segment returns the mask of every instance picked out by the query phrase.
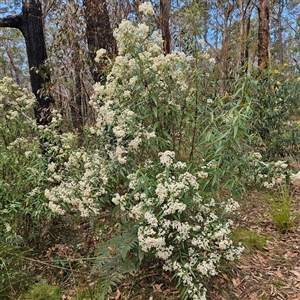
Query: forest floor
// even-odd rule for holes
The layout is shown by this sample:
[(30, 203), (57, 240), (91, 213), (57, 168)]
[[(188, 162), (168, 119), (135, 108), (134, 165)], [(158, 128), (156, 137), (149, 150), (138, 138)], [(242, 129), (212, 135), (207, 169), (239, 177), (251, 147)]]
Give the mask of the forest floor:
[[(299, 218), (296, 220), (295, 225), (291, 230), (285, 233), (280, 232), (276, 226), (270, 213), (270, 203), (266, 200), (268, 195), (256, 192), (248, 192), (240, 202), (240, 218), (236, 224), (236, 229), (240, 238), (244, 241), (246, 248), (240, 260), (233, 269), (228, 270), (224, 273), (217, 276), (212, 282), (212, 290), (210, 294), (211, 300), (231, 300), (235, 299), (248, 300), (263, 300), (276, 299), (281, 300), (300, 299), (300, 229)], [(292, 203), (292, 211), (294, 214), (300, 210), (300, 195), (299, 191), (295, 191)]]

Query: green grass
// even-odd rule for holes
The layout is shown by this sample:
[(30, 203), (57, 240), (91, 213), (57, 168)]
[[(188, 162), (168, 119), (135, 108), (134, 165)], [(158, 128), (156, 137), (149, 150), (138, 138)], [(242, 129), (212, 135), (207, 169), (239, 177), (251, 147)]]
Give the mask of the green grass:
[(270, 213), (275, 223), (277, 228), (282, 232), (284, 233), (290, 230), (294, 227), (296, 219), (298, 218), (300, 214), (299, 211), (294, 213), (292, 211), (291, 204), (293, 195), (290, 191), (289, 187), (282, 187), (278, 193), (274, 196), (271, 196), (268, 200), (271, 206), (270, 209)]
[(266, 242), (267, 238), (258, 234), (258, 233), (247, 230), (248, 229), (238, 228), (240, 229), (236, 229), (233, 233), (233, 241), (236, 242), (241, 242), (246, 249), (250, 251), (253, 249), (256, 249), (260, 251), (264, 251), (264, 249)]
[(41, 281), (41, 282), (34, 285), (21, 297), (21, 299), (26, 300), (61, 300), (60, 288), (58, 286), (54, 286), (48, 285), (45, 281)]

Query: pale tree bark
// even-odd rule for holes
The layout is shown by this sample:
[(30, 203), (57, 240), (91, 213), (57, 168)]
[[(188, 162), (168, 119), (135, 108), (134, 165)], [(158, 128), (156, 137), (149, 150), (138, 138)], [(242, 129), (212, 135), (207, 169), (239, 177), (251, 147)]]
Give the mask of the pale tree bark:
[(253, 5), (252, 0), (238, 0), (238, 5), (240, 16), (240, 54), (239, 58), (237, 62), (237, 68), (242, 67), (243, 67), (246, 71), (248, 67), (249, 51), (249, 43), (248, 41), (250, 29), (251, 14), (254, 6)]
[(220, 28), (222, 35), (221, 47), (218, 54), (217, 59), (220, 68), (221, 90), (222, 95), (226, 94), (228, 84), (228, 80), (230, 76), (231, 68), (232, 61), (230, 56), (232, 52), (232, 45), (230, 41), (231, 35), (230, 37), (230, 32), (232, 24), (233, 16), (233, 12), (235, 8), (235, 4), (233, 1), (229, 1), (224, 4), (221, 0), (217, 9), (221, 9), (222, 13), (223, 14), (219, 16), (222, 18), (222, 28)]
[(161, 26), (163, 41), (164, 41), (163, 44), (164, 52), (167, 54), (171, 53), (171, 37), (169, 19), (170, 21), (170, 0), (160, 0), (160, 8), (161, 22)]
[(44, 32), (43, 30), (42, 15), (41, 2), (38, 0), (27, 1), (23, 0), (22, 5), (22, 12), (18, 15), (8, 16), (0, 19), (0, 27), (18, 28), (21, 31), (25, 39), (26, 47), (32, 91), (36, 97), (38, 104), (34, 109), (36, 120), (38, 124), (49, 124), (51, 117), (49, 106), (53, 101), (50, 97), (46, 97), (41, 94), (40, 90), (45, 87), (50, 80), (50, 76), (43, 69), (43, 65), (47, 57)]
[(13, 78), (15, 78), (17, 84), (20, 85), (21, 81), (19, 75), (19, 73), (15, 64), (13, 54), (9, 43), (3, 38), (2, 41), (2, 43), (6, 53), (9, 60), (10, 66), (10, 76)]
[(275, 3), (276, 13), (276, 17), (273, 18), (277, 21), (277, 24), (278, 28), (277, 35), (279, 44), (278, 48), (279, 56), (279, 61), (280, 65), (283, 65), (284, 61), (283, 48), (283, 36), (282, 21), (282, 17), (284, 6), (284, 1), (280, 0), (279, 1)]
[(284, 62), (283, 53), (283, 42), (282, 25), (282, 12), (278, 13), (278, 29), (279, 45), (279, 55), (280, 63), (282, 66)]
[(269, 0), (259, 0), (258, 12), (259, 16), (258, 42), (258, 66), (262, 69), (266, 69), (268, 68), (269, 58), (269, 44), (270, 38), (269, 17)]
[[(70, 104), (72, 122), (73, 126), (73, 130), (78, 133), (83, 133), (84, 123), (83, 110), (82, 106), (83, 102), (82, 83), (80, 65), (78, 61), (81, 57), (78, 55), (80, 47), (79, 48), (78, 42), (74, 42), (73, 46), (74, 56), (72, 60), (72, 61), (74, 68), (74, 92), (72, 101)], [(79, 140), (79, 144), (81, 142), (80, 138)]]

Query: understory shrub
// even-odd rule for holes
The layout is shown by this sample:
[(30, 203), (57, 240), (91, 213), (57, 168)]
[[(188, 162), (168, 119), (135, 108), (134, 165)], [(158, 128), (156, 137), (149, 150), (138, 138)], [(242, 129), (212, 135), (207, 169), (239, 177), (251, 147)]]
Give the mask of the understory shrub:
[[(95, 214), (104, 206), (116, 204), (125, 227), (128, 222), (135, 224), (138, 243), (133, 245), (129, 252), (118, 248), (122, 236), (107, 242), (106, 254), (101, 249), (96, 265), (109, 269), (117, 259), (121, 266), (125, 263), (122, 254), (130, 256), (134, 250), (140, 260), (155, 257), (161, 260), (165, 270), (174, 273), (182, 290), (183, 299), (205, 299), (204, 281), (217, 274), (219, 265), (239, 257), (243, 247), (233, 244), (230, 238), (232, 222), (228, 218), (228, 214), (239, 206), (233, 199), (226, 200), (212, 197), (216, 189), (225, 185), (234, 192), (234, 184), (239, 177), (237, 165), (247, 144), (247, 107), (235, 97), (233, 103), (228, 103), (219, 98), (209, 99), (201, 95), (204, 74), (197, 68), (195, 59), (180, 52), (165, 55), (162, 51), (162, 39), (159, 33), (152, 30), (150, 24), (134, 24), (125, 19), (114, 32), (118, 45), (119, 54), (109, 67), (106, 84), (97, 83), (90, 103), (98, 113), (95, 125), (85, 128), (85, 147), (70, 151), (61, 146), (59, 159), (48, 164), (48, 171), (53, 184), (44, 192), (49, 201), (49, 208), (60, 214), (77, 211), (84, 217)], [(106, 291), (122, 278), (111, 273), (98, 273), (112, 279), (110, 283), (102, 279)], [(104, 59), (106, 51), (101, 48), (97, 54), (97, 61)]]
[(262, 77), (258, 77), (254, 75), (250, 76), (247, 82), (247, 86), (248, 92), (251, 96), (251, 128), (252, 134), (260, 137), (260, 142), (253, 146), (259, 147), (260, 151), (267, 159), (271, 160), (284, 157), (292, 156), (298, 158), (300, 151), (300, 129), (299, 125), (300, 83), (299, 79), (291, 79), (283, 76), (285, 71), (280, 72), (276, 70), (271, 70)]
[(33, 115), (33, 106), (35, 102), (34, 95), (16, 85), (11, 78), (4, 77), (0, 82), (0, 149), (1, 153), (0, 168), (0, 241), (9, 242), (15, 244), (25, 244), (33, 242), (38, 243), (46, 227), (47, 220), (53, 215), (45, 205), (45, 199), (43, 187), (48, 184), (45, 172), (47, 168), (48, 162), (42, 155), (40, 150), (39, 137), (34, 133), (36, 124)]
[[(69, 211), (79, 211), (83, 217), (91, 213), (97, 213), (97, 205), (108, 205), (113, 194), (126, 188), (127, 176), (129, 172), (137, 169), (140, 164), (148, 160), (158, 161), (158, 153), (168, 150), (174, 151), (179, 158), (198, 164), (202, 161), (205, 165), (205, 172), (209, 174), (205, 183), (199, 188), (211, 193), (224, 186), (234, 194), (243, 184), (241, 174), (246, 158), (245, 151), (249, 137), (247, 132), (248, 120), (247, 114), (249, 107), (240, 101), (237, 95), (232, 98), (232, 102), (224, 101), (220, 97), (208, 98), (200, 93), (205, 85), (205, 75), (198, 66), (196, 59), (181, 52), (175, 51), (171, 54), (165, 55), (162, 50), (162, 39), (159, 33), (152, 30), (150, 24), (136, 24), (125, 19), (114, 32), (118, 44), (119, 54), (108, 68), (106, 84), (96, 83), (94, 87), (95, 92), (90, 102), (97, 113), (97, 120), (93, 126), (85, 128), (85, 147), (74, 150), (64, 147), (65, 141), (49, 146), (56, 149), (56, 159), (48, 165), (49, 176), (54, 185), (46, 189), (45, 195), (49, 200), (49, 207), (57, 213), (63, 214)], [(97, 53), (96, 61), (104, 59), (106, 51), (101, 48)]]

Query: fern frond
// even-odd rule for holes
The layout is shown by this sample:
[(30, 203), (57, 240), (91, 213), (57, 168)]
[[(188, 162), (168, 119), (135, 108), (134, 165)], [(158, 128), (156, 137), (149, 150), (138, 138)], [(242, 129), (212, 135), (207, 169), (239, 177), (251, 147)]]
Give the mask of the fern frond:
[(136, 272), (141, 264), (138, 255), (138, 246), (137, 229), (135, 224), (126, 224), (118, 234), (101, 244), (98, 249), (98, 254), (94, 264), (92, 274), (98, 278), (98, 287), (100, 292), (99, 299), (104, 299), (112, 292), (112, 288), (118, 286), (124, 278), (126, 274), (132, 274)]
[(105, 278), (101, 278), (101, 281), (97, 284), (97, 288), (99, 292), (98, 297), (99, 300), (106, 300), (108, 295), (112, 292), (112, 288), (117, 286), (121, 281), (124, 277), (124, 275), (120, 273), (113, 273), (109, 276)]

